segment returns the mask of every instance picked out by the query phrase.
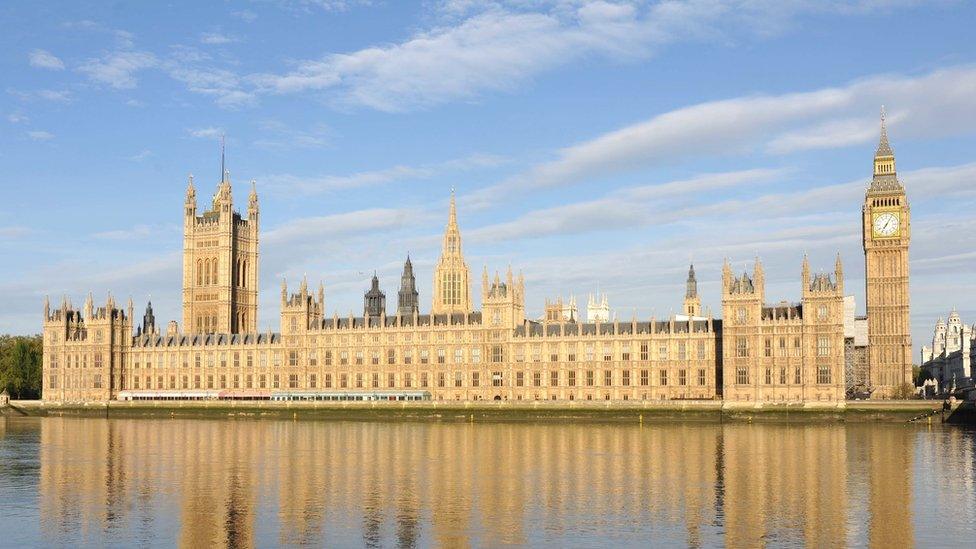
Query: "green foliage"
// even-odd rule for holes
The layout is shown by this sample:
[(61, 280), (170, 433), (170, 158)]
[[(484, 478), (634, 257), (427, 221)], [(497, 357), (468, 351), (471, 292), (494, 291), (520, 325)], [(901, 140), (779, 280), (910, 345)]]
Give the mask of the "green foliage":
[(17, 336), (1, 335), (0, 340), (0, 391), (6, 389), (12, 399), (38, 399), (41, 395), (41, 386), (42, 336)]

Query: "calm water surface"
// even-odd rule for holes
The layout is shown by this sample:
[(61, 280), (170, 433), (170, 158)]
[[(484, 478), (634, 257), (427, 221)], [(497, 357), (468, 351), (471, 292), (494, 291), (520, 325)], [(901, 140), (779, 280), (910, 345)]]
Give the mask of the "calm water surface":
[(267, 546), (289, 545), (407, 547), (503, 546), (606, 547), (633, 546), (786, 546), (835, 547), (970, 546), (976, 538), (976, 431), (938, 426), (837, 425), (662, 424), (658, 425), (405, 423), (244, 420), (175, 420), (0, 417), (0, 546)]

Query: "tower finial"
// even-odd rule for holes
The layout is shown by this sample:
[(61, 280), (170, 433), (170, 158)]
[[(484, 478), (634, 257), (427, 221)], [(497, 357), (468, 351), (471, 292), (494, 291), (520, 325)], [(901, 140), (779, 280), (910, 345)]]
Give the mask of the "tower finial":
[(225, 134), (221, 134), (221, 139), (221, 182), (226, 182), (226, 178), (225, 155)]
[(451, 192), (450, 202), (449, 219), (449, 225), (456, 225), (457, 216), (456, 213), (456, 199), (455, 190), (452, 185)]
[(878, 148), (876, 153), (876, 157), (887, 156), (892, 156), (893, 153), (890, 147), (887, 133), (886, 120), (887, 116), (885, 106), (882, 104), (880, 114), (880, 136)]

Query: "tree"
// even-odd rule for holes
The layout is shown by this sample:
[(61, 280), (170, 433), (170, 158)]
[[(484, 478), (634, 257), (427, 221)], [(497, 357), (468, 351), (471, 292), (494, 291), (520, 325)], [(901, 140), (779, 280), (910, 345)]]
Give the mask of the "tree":
[(6, 389), (13, 399), (33, 399), (40, 398), (41, 392), (42, 337), (38, 336), (16, 336), (2, 335), (0, 339), (0, 390)]

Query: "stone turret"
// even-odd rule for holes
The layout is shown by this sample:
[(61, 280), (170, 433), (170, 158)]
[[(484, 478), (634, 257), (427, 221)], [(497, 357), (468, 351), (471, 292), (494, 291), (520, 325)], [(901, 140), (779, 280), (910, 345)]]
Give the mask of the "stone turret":
[(686, 281), (686, 293), (684, 301), (684, 314), (691, 318), (701, 316), (701, 300), (698, 294), (697, 281), (693, 263), (689, 269), (688, 277)]
[(397, 314), (403, 317), (411, 317), (415, 314), (419, 313), (419, 303), (418, 298), (419, 294), (416, 288), (416, 281), (414, 276), (412, 263), (408, 255), (404, 265), (398, 297), (398, 303)]
[(371, 289), (364, 294), (364, 317), (377, 317), (385, 316), (386, 306), (386, 298), (385, 293), (380, 290), (378, 278), (375, 271), (371, 281)]

